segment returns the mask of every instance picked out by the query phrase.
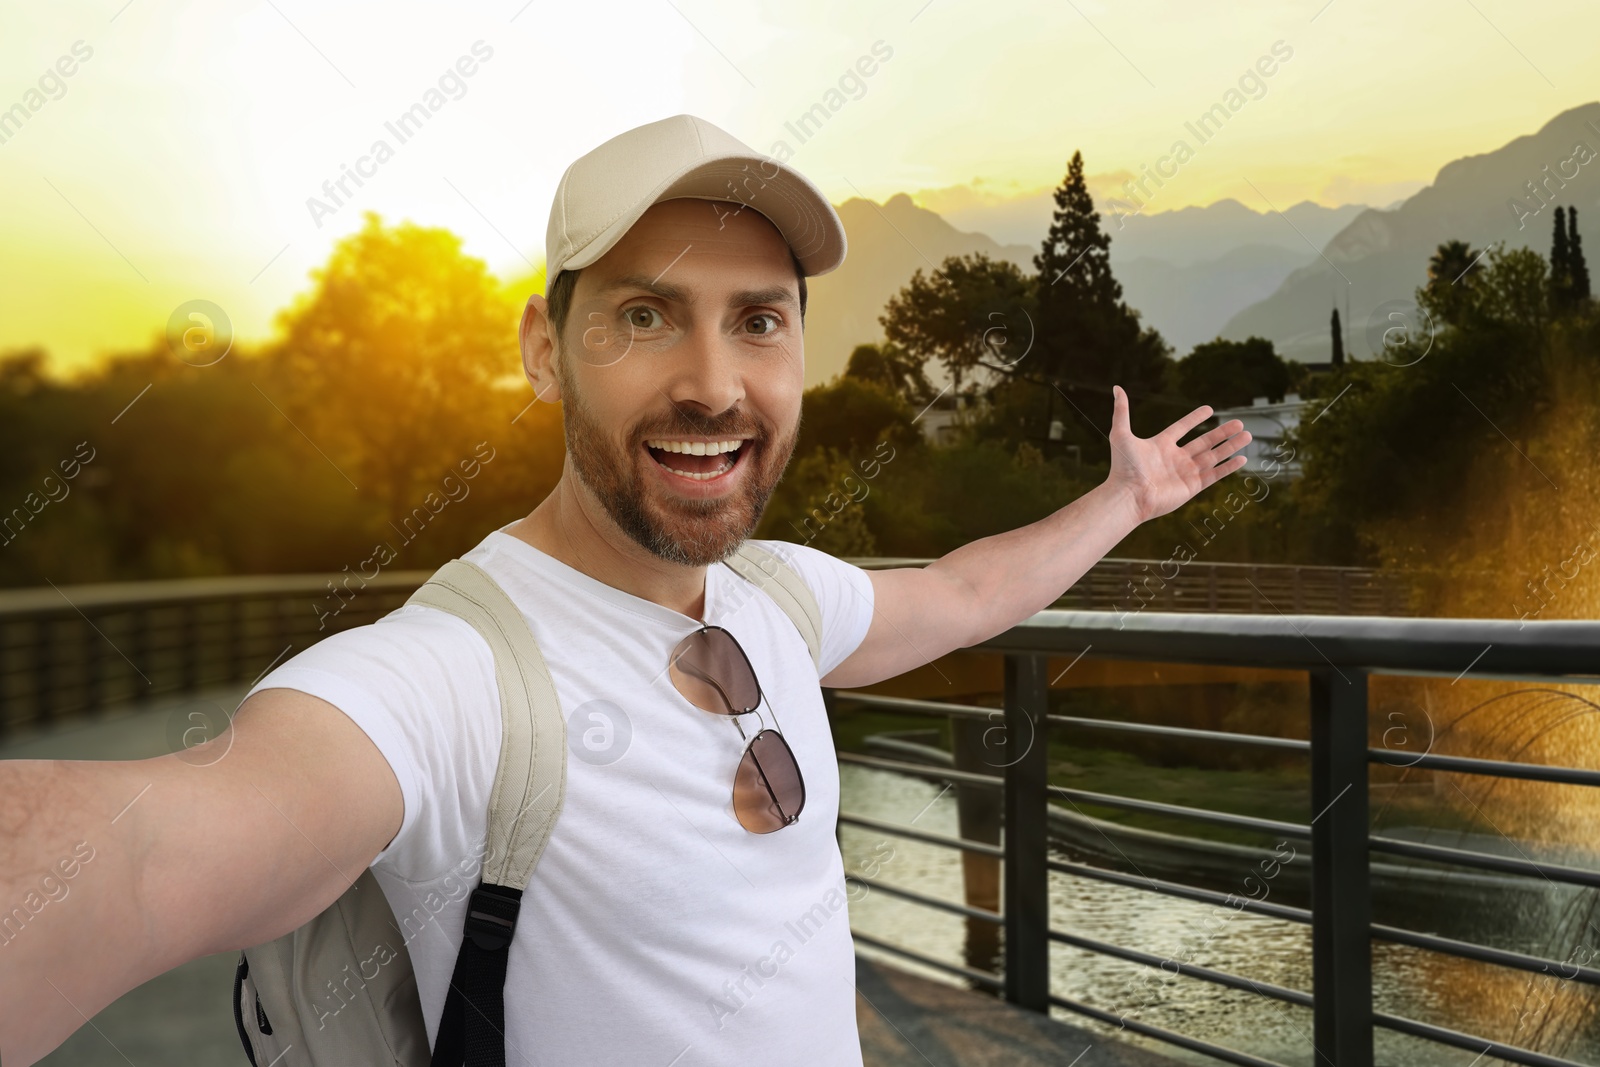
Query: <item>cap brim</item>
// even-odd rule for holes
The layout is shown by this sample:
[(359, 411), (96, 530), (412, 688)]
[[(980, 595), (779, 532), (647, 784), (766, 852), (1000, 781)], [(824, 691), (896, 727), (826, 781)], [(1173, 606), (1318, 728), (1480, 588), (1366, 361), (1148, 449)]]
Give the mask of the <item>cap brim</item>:
[(846, 234), (839, 217), (824, 194), (799, 172), (764, 156), (739, 154), (704, 160), (665, 180), (654, 193), (623, 214), (563, 262), (562, 269), (579, 269), (593, 264), (612, 248), (652, 205), (667, 200), (690, 197), (740, 204), (765, 216), (780, 232), (796, 256), (806, 277), (826, 274), (841, 265), (847, 252)]

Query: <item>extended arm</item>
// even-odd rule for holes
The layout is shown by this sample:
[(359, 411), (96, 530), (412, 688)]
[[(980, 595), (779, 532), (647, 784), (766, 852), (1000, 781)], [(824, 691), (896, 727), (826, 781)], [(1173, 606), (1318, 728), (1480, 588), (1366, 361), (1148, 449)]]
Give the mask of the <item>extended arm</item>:
[(335, 707), (304, 693), (272, 688), (250, 697), (223, 736), (179, 754), (138, 761), (0, 761), (0, 1010), (0, 1057), (7, 1066), (25, 1067), (43, 1057), (111, 1001), (143, 982), (202, 955), (259, 944), (295, 928), (338, 898), (400, 828), (403, 806), (399, 784), (384, 757), (358, 726)]
[(1140, 439), (1131, 434), (1126, 394), (1114, 386), (1111, 471), (1104, 483), (1038, 522), (964, 545), (925, 567), (869, 571), (875, 598), (873, 621), (860, 647), (822, 681), (827, 686), (856, 687), (881, 681), (1003, 632), (1053, 603), (1109, 551), (1142, 522), (1174, 510), (1204, 488), (1245, 465), (1245, 456), (1235, 454), (1252, 439), (1235, 419), (1183, 445), (1179, 439), (1211, 415), (1209, 406), (1201, 406), (1152, 438)]

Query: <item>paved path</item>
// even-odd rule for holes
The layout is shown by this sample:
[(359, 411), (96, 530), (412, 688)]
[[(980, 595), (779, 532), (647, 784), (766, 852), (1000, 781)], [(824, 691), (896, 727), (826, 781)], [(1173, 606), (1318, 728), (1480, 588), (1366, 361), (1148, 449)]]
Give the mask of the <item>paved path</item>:
[(1037, 1013), (1022, 1010), (990, 996), (913, 975), (893, 967), (857, 957), (857, 1017), (865, 1067), (1178, 1067), (1179, 1061), (1115, 1041)]

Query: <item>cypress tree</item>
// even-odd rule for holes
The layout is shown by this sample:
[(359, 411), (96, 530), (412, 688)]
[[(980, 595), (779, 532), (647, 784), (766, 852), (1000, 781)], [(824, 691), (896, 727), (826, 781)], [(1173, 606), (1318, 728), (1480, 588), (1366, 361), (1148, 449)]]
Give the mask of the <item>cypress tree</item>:
[(1590, 280), (1577, 226), (1577, 210), (1575, 206), (1568, 209), (1568, 263), (1572, 300), (1575, 305), (1589, 299), (1591, 295)]
[(1550, 280), (1552, 303), (1556, 310), (1563, 311), (1571, 305), (1572, 282), (1568, 234), (1564, 207), (1557, 206), (1555, 210), (1550, 261), (1551, 273)]
[(1331, 324), (1332, 347), (1331, 362), (1332, 367), (1343, 367), (1345, 360), (1341, 325), (1338, 309), (1334, 308), (1332, 313)]
[(1169, 359), (1165, 342), (1154, 331), (1141, 329), (1138, 313), (1122, 302), (1122, 287), (1114, 278), (1109, 259), (1110, 236), (1101, 229), (1100, 218), (1085, 181), (1083, 155), (1075, 150), (1063, 183), (1055, 190), (1052, 222), (1033, 263), (1036, 270), (1038, 324), (1033, 368), (1019, 367), (1024, 376), (1043, 378), (1048, 394), (1046, 426), (1058, 398), (1054, 386), (1059, 386), (1078, 410), (1068, 416), (1074, 421), (1083, 413), (1099, 420), (1110, 405), (1110, 386), (1117, 383), (1132, 394), (1159, 391)]

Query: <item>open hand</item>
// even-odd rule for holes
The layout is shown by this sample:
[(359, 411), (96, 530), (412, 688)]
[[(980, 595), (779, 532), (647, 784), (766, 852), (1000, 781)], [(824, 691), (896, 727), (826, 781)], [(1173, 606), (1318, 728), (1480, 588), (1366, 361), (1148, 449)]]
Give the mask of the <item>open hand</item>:
[(1140, 523), (1173, 511), (1202, 490), (1244, 466), (1248, 457), (1236, 454), (1253, 439), (1238, 419), (1231, 420), (1181, 446), (1178, 440), (1213, 414), (1213, 408), (1202, 405), (1151, 438), (1137, 438), (1131, 431), (1127, 394), (1118, 386), (1113, 386), (1114, 410), (1110, 434), (1111, 464), (1107, 484), (1127, 490)]

